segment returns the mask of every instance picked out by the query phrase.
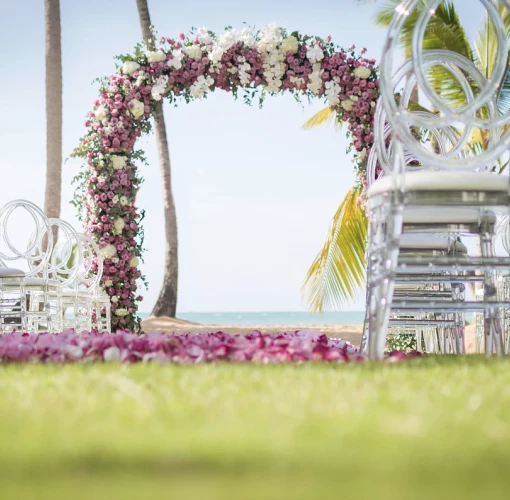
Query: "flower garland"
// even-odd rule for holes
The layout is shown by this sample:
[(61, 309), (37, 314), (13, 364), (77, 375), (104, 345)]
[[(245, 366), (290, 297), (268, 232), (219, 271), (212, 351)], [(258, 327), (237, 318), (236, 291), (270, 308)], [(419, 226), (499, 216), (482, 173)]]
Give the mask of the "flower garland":
[(79, 209), (87, 231), (99, 243), (104, 259), (102, 284), (112, 301), (112, 328), (139, 331), (139, 322), (136, 313), (141, 296), (136, 296), (137, 280), (142, 277), (138, 267), (143, 251), (142, 213), (135, 207), (136, 195), (141, 183), (137, 163), (144, 162), (143, 152), (134, 149), (137, 138), (150, 131), (150, 114), (166, 99), (175, 104), (179, 98), (189, 101), (203, 98), (216, 88), (231, 92), (236, 98), (241, 90), (248, 105), (258, 92), (261, 106), (265, 96), (287, 91), (297, 97), (322, 97), (335, 110), (337, 121), (348, 123), (348, 134), (353, 140), (348, 152), (354, 149), (354, 164), (361, 188), (366, 174), (366, 159), (374, 140), (373, 121), (378, 90), (377, 72), (374, 59), (364, 59), (364, 48), (358, 56), (351, 45), (347, 52), (333, 44), (330, 37), (323, 39), (294, 32), (290, 34), (275, 24), (270, 24), (258, 31), (248, 28), (239, 30), (228, 28), (219, 36), (203, 27), (188, 35), (181, 33), (177, 39), (159, 37), (159, 45), (148, 51), (139, 43), (133, 54), (119, 57), (122, 64), (116, 74), (101, 82), (100, 95), (84, 124), (89, 129), (73, 155), (86, 158), (86, 166), (77, 177), (78, 188), (73, 202)]

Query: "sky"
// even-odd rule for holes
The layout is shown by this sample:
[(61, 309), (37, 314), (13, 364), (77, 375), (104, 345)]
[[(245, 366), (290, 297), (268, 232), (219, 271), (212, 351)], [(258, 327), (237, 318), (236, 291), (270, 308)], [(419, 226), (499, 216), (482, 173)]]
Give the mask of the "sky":
[[(219, 90), (205, 100), (164, 107), (172, 166), (172, 181), (178, 221), (179, 253), (178, 312), (270, 311), (306, 311), (301, 295), (301, 286), (308, 269), (320, 249), (336, 209), (354, 181), (353, 166), (345, 151), (348, 144), (343, 134), (328, 126), (305, 132), (300, 126), (325, 104), (319, 101), (297, 104), (290, 95), (267, 98), (262, 110), (237, 101), (229, 94)], [(45, 175), (45, 119), (44, 6), (41, 0), (26, 0), (4, 4), (0, 21), (0, 45), (5, 51), (2, 58), (0, 141), (2, 180), (0, 184), (0, 204), (16, 198), (28, 199), (43, 207)], [(141, 39), (135, 0), (61, 0), (63, 79), (63, 155), (62, 218), (81, 228), (71, 201), (73, 196), (72, 178), (79, 172), (81, 161), (68, 158), (85, 131), (84, 120), (98, 94), (95, 78), (115, 73), (114, 55), (129, 53)], [(226, 26), (243, 27), (243, 22), (258, 28), (273, 21), (287, 29), (324, 37), (331, 34), (333, 41), (342, 46), (368, 47), (367, 56), (378, 59), (385, 37), (384, 30), (372, 26), (376, 3), (360, 5), (352, 0), (322, 0), (319, 4), (301, 0), (242, 2), (238, 0), (196, 0), (192, 3), (167, 0), (149, 0), (150, 15), (158, 34), (173, 37), (194, 27), (205, 26), (218, 33)], [(154, 135), (142, 139), (138, 145), (145, 150), (149, 165), (141, 169), (145, 180), (136, 202), (145, 210), (145, 262), (142, 268), (150, 284), (139, 310), (149, 312), (157, 299), (163, 275), (164, 249), (162, 191)], [(344, 311), (364, 309), (363, 291), (356, 300), (343, 306)], [(468, 25), (478, 21), (476, 10), (460, 10)]]

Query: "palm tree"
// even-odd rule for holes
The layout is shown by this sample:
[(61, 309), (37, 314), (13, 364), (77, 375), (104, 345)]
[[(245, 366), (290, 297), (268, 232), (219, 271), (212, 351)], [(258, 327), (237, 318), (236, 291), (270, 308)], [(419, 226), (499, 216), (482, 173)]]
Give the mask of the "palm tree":
[[(334, 218), (322, 249), (309, 270), (303, 286), (304, 295), (310, 309), (315, 312), (322, 312), (325, 307), (332, 308), (353, 297), (357, 289), (362, 283), (359, 266), (364, 256), (365, 244), (351, 233), (356, 230), (366, 236), (366, 221), (357, 210), (353, 210), (349, 204), (352, 200), (352, 192), (348, 192)], [(482, 23), (475, 44), (471, 45), (464, 29), (461, 24), (453, 2), (444, 0), (437, 8), (427, 27), (424, 38), (424, 49), (442, 49), (459, 53), (474, 63), (485, 76), (489, 77), (495, 62), (497, 41), (493, 25), (486, 16)], [(436, 92), (444, 99), (454, 105), (459, 106), (465, 103), (464, 94), (458, 83), (447, 70), (437, 67), (431, 72), (431, 82)], [(401, 4), (401, 0), (386, 0), (377, 14), (375, 20), (376, 25), (387, 27), (393, 17), (396, 7)], [(411, 55), (411, 38), (418, 15), (415, 10), (408, 18), (401, 35), (401, 42), (407, 59)], [(302, 127), (308, 129), (328, 123), (333, 119), (337, 123), (334, 108), (326, 107), (313, 116)], [(510, 70), (500, 89), (498, 104), (501, 112), (510, 108)], [(487, 131), (475, 130), (470, 146), (474, 148), (486, 148), (488, 139)], [(499, 6), (500, 14), (506, 27), (508, 38), (510, 38), (510, 14), (504, 7)], [(414, 106), (421, 108), (418, 103), (419, 93), (415, 91), (411, 99)], [(509, 162), (496, 166), (500, 174), (504, 171)], [(347, 238), (342, 238), (340, 232), (347, 229)], [(341, 209), (350, 206), (349, 210)]]
[(44, 209), (47, 216), (51, 218), (59, 218), (61, 208), (61, 184), (62, 146), (62, 76), (61, 43), (60, 9), (59, 0), (45, 0), (45, 53), (46, 75), (45, 79), (46, 91), (46, 124), (47, 136), (46, 145), (47, 161)]
[[(154, 111), (155, 133), (162, 181), (165, 227), (165, 269), (162, 287), (158, 298), (152, 312), (153, 316), (168, 316), (174, 318), (176, 314), (178, 275), (178, 241), (176, 211), (172, 192), (170, 159), (164, 115), (162, 107)], [(151, 23), (147, 0), (136, 0), (144, 42), (148, 48), (154, 49), (154, 41), (152, 37)]]

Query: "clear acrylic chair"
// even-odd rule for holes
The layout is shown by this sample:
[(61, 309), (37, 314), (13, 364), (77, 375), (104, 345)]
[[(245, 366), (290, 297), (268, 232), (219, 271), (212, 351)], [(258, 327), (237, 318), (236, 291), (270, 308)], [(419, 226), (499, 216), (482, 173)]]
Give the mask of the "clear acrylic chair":
[(90, 331), (94, 329), (101, 331), (111, 332), (110, 299), (102, 290), (100, 286), (103, 270), (103, 263), (100, 250), (96, 243), (88, 236), (84, 234), (78, 235), (82, 257), (80, 269), (70, 286), (64, 289), (63, 294), (64, 322), (65, 328), (72, 329), (76, 331)]
[[(369, 260), (369, 294), (367, 302), (369, 321), (369, 355), (375, 358), (382, 357), (392, 306), (396, 276), (400, 272), (435, 272), (450, 276), (456, 282), (471, 281), (476, 272), (481, 273), (485, 291), (482, 301), (406, 301), (399, 309), (450, 314), (479, 309), (484, 313), (485, 350), (487, 354), (504, 352), (501, 311), (509, 304), (498, 300), (496, 281), (497, 271), (508, 269), (510, 259), (494, 256), (495, 214), (510, 211), (510, 182), (508, 177), (494, 174), (493, 170), (510, 145), (510, 130), (502, 131), (502, 127), (510, 122), (510, 113), (499, 113), (497, 103), (498, 87), (506, 74), (507, 49), (505, 27), (493, 2), (481, 0), (494, 24), (498, 40), (497, 56), (492, 73), (488, 78), (480, 73), (471, 61), (458, 54), (440, 50), (424, 50), (423, 37), (427, 24), (440, 1), (423, 2), (412, 0), (397, 10), (389, 29), (381, 63), (381, 100), (387, 124), (383, 124), (375, 135), (378, 155), (386, 158), (382, 166), (386, 175), (374, 183), (368, 191), (368, 201), (370, 225)], [(417, 224), (420, 231), (470, 234), (480, 239), (482, 256), (466, 258), (455, 255), (419, 257), (401, 255), (400, 241), (405, 213), (409, 208), (428, 211), (427, 219)], [(436, 93), (429, 79), (433, 68), (441, 68), (457, 80), (464, 96), (464, 103), (456, 108)], [(408, 18), (415, 10), (417, 14), (416, 28), (412, 34), (412, 58), (394, 71), (393, 64), (397, 60), (398, 42)], [(416, 88), (438, 111), (434, 113), (417, 113), (410, 104), (410, 98)], [(423, 131), (439, 131), (448, 139), (444, 150), (424, 140)], [(469, 142), (475, 130), (484, 132), (488, 140), (480, 147), (473, 148)], [(406, 159), (409, 155), (419, 160), (419, 170), (408, 168)], [(391, 149), (389, 155), (384, 130), (386, 125), (391, 127)]]
[[(31, 202), (26, 200), (14, 200), (0, 208), (0, 265), (4, 267), (0, 274), (0, 282), (1, 293), (0, 298), (1, 329), (2, 333), (16, 329), (23, 331), (36, 332), (44, 330), (55, 332), (58, 328), (58, 320), (53, 322), (58, 316), (53, 315), (51, 310), (48, 289), (50, 283), (46, 271), (53, 247), (53, 239), (50, 222), (41, 209)], [(34, 307), (35, 302), (40, 303), (41, 293), (43, 298), (43, 304), (41, 309)], [(9, 271), (6, 265), (15, 267)], [(38, 294), (38, 299), (34, 298), (33, 293)], [(23, 231), (18, 231), (21, 224)]]

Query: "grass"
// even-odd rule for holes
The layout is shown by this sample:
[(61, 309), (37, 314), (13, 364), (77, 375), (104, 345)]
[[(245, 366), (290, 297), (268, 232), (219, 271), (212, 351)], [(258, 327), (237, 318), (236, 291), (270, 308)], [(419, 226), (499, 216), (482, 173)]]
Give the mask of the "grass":
[(510, 453), (510, 360), (487, 360), (477, 357), (451, 358), (427, 358), (399, 364), (301, 365), (266, 366), (254, 365), (220, 365), (178, 366), (136, 365), (0, 366), (0, 499), (100, 499), (104, 498), (255, 499), (309, 499), (370, 498), (413, 499), (448, 498), (508, 498)]

